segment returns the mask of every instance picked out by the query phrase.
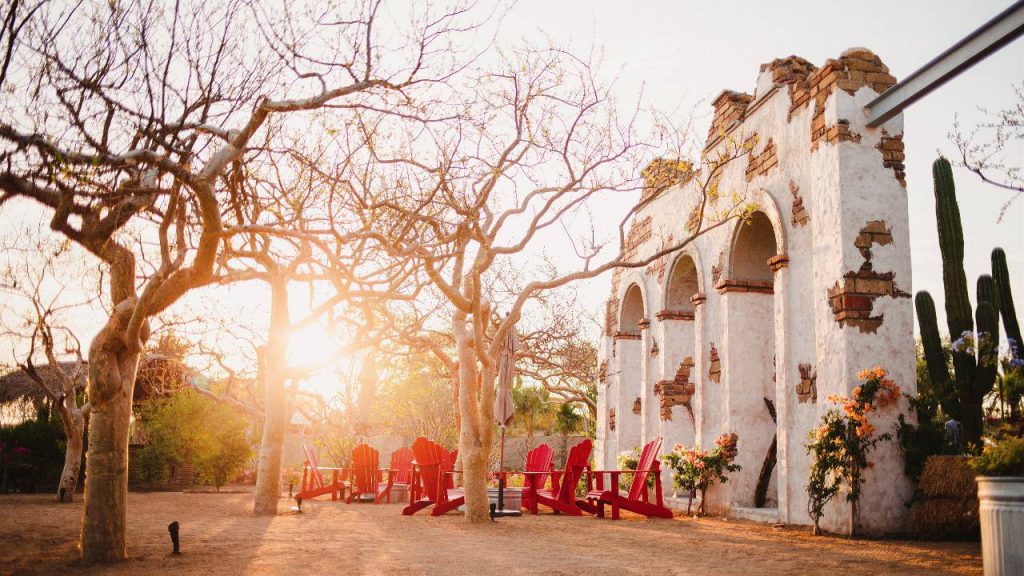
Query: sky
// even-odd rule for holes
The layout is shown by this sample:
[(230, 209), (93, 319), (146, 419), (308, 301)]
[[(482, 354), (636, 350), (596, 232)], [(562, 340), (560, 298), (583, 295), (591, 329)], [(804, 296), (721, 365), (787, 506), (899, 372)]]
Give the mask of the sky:
[[(534, 40), (544, 38), (583, 53), (593, 50), (604, 55), (605, 68), (618, 75), (615, 91), (623, 98), (642, 91), (648, 103), (661, 110), (696, 111), (695, 131), (705, 135), (711, 119), (710, 101), (723, 89), (752, 93), (760, 64), (789, 55), (799, 55), (819, 66), (851, 47), (863, 46), (877, 53), (899, 80), (907, 76), (1010, 5), (1010, 1), (867, 1), (855, 2), (790, 1), (758, 2), (686, 0), (629, 4), (617, 1), (555, 2), (548, 0), (522, 0), (507, 14), (503, 33)], [(1015, 102), (1014, 86), (1024, 82), (1024, 39), (1019, 39), (904, 111), (905, 145), (914, 292), (926, 289), (942, 302), (942, 274), (934, 212), (931, 165), (939, 153), (954, 159), (957, 150), (949, 135), (958, 116), (961, 125), (968, 128), (986, 120), (979, 107), (998, 112)], [(990, 272), (990, 252), (996, 245), (1005, 248), (1018, 310), (1024, 301), (1024, 199), (1013, 204), (1001, 221), (996, 221), (1009, 194), (985, 184), (963, 168), (954, 169), (965, 239), (965, 269), (972, 292), (976, 276)], [(598, 307), (610, 292), (610, 275), (594, 281), (593, 305)], [(1024, 164), (1024, 147), (1007, 150), (1007, 158)], [(944, 326), (944, 314), (939, 303), (940, 326)]]
[[(1009, 5), (1008, 0), (936, 1), (789, 2), (685, 1), (642, 2), (519, 0), (503, 16), (498, 42), (509, 46), (552, 43), (580, 54), (596, 54), (603, 60), (602, 75), (615, 83), (615, 95), (629, 104), (642, 96), (645, 105), (683, 117), (693, 113), (695, 134), (706, 135), (712, 112), (710, 102), (723, 88), (752, 93), (760, 64), (782, 57), (797, 54), (818, 65), (852, 47), (863, 46), (878, 54), (898, 79), (908, 75)], [(957, 153), (949, 135), (957, 116), (966, 128), (986, 120), (979, 107), (997, 111), (1014, 103), (1013, 85), (1024, 83), (1024, 40), (1018, 40), (906, 110), (904, 118), (914, 292), (927, 289), (942, 301), (941, 262), (936, 234), (930, 165), (939, 152), (951, 157)], [(977, 275), (990, 272), (989, 255), (994, 246), (1006, 249), (1016, 302), (1024, 309), (1024, 200), (1016, 202), (999, 222), (997, 218), (1009, 194), (984, 184), (961, 168), (955, 170), (964, 230), (967, 276), (972, 286)], [(189, 297), (176, 307), (184, 315), (204, 315), (204, 306), (230, 307), (235, 318), (265, 318), (267, 292), (257, 286), (236, 286), (213, 295), (221, 301)], [(602, 204), (594, 220), (611, 236), (635, 196)], [(610, 291), (610, 273), (580, 287), (581, 301), (599, 314)], [(335, 351), (318, 344), (318, 333), (298, 335), (295, 348), (301, 364)], [(95, 317), (83, 316), (81, 339), (88, 343), (97, 327)], [(1008, 150), (1009, 159), (1024, 164), (1024, 148)], [(346, 378), (337, 372), (324, 376), (324, 384)], [(542, 249), (557, 251), (557, 237)], [(348, 362), (338, 370), (351, 373), (355, 367)], [(7, 360), (8, 350), (1, 350), (0, 360)], [(391, 5), (400, 13), (404, 4)], [(304, 295), (295, 294), (297, 306)]]

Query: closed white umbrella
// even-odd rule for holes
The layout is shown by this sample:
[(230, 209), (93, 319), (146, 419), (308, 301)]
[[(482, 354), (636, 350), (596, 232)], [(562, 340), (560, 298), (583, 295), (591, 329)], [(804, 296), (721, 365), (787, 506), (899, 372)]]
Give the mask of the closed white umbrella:
[(512, 392), (515, 370), (515, 356), (518, 346), (518, 340), (514, 328), (509, 330), (500, 347), (497, 362), (497, 390), (494, 407), (494, 416), (499, 426), (503, 428), (509, 424), (514, 416), (514, 401)]
[(512, 390), (515, 372), (515, 356), (518, 346), (518, 340), (513, 326), (503, 340), (499, 350), (497, 361), (497, 387), (494, 408), (494, 416), (501, 429), (501, 438), (499, 462), (499, 489), (497, 511), (492, 511), (492, 516), (517, 516), (521, 514), (520, 510), (510, 511), (504, 510), (504, 482), (503, 467), (505, 436), (505, 429), (514, 416), (514, 400)]

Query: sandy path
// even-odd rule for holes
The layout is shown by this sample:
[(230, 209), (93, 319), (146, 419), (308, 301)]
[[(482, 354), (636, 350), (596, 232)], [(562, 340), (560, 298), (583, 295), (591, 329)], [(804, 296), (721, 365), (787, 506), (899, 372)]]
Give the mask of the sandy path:
[[(271, 518), (253, 517), (248, 494), (132, 493), (129, 500), (130, 562), (91, 570), (76, 564), (75, 541), (80, 523), (81, 503), (59, 506), (47, 495), (0, 495), (0, 574), (137, 574), (212, 575), (443, 574), (547, 574), (692, 574), (721, 576), (755, 574), (791, 575), (824, 574), (844, 576), (890, 574), (981, 574), (979, 544), (849, 540), (809, 536), (806, 529), (777, 529), (753, 524), (710, 519), (643, 520), (634, 516), (617, 522), (590, 517), (572, 518), (549, 515), (504, 519), (492, 525), (470, 527), (455, 513), (439, 519), (424, 515), (401, 517), (398, 505), (346, 505), (327, 500), (306, 503), (307, 514), (284, 514)], [(166, 525), (173, 520), (181, 522), (183, 556), (171, 557)]]

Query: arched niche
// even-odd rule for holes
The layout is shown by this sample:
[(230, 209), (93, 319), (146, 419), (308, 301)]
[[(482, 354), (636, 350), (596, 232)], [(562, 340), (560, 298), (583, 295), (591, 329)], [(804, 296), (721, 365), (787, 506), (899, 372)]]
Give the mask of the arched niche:
[(692, 312), (694, 308), (691, 298), (699, 292), (699, 285), (696, 265), (691, 255), (683, 254), (675, 261), (667, 283), (665, 307), (668, 311), (679, 312)]
[(773, 280), (773, 272), (768, 261), (779, 253), (776, 238), (775, 230), (769, 217), (763, 212), (757, 211), (746, 221), (740, 223), (736, 228), (731, 251), (729, 274), (730, 280), (735, 281), (766, 283), (770, 284)]
[(639, 332), (640, 328), (639, 323), (646, 318), (644, 303), (641, 289), (638, 284), (634, 283), (627, 288), (620, 309), (620, 315), (619, 330), (625, 332)]

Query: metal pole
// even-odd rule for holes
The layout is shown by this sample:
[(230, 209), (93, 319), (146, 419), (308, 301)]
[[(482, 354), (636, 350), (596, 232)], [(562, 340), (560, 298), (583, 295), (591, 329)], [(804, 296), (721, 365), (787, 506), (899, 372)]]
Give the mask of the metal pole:
[(1024, 0), (1018, 0), (1005, 10), (949, 48), (918, 70), (909, 75), (905, 79), (871, 101), (865, 108), (868, 117), (867, 126), (877, 127), (910, 105), (1021, 36), (1024, 32)]
[(499, 484), (498, 504), (497, 507), (499, 511), (504, 512), (504, 482), (503, 465), (505, 436), (505, 426), (501, 425), (501, 440), (499, 462), (498, 480)]

